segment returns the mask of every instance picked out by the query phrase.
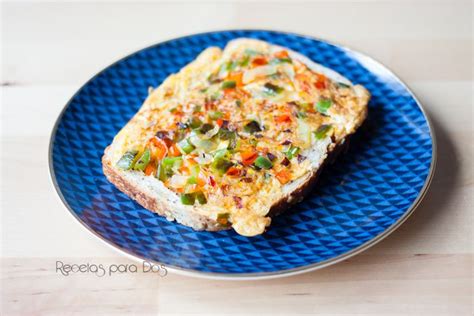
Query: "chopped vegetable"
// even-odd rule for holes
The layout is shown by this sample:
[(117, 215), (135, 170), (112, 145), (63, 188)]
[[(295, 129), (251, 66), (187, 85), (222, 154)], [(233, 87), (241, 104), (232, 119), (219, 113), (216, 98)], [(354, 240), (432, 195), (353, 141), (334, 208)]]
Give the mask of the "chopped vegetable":
[(337, 85), (342, 88), (349, 88), (352, 87), (348, 84), (340, 82), (338, 82)]
[(211, 168), (215, 171), (220, 175), (222, 175), (226, 173), (229, 168), (233, 166), (233, 163), (227, 158), (229, 154), (228, 150), (226, 149), (220, 149), (215, 152), (211, 166)]
[(188, 139), (184, 139), (178, 143), (178, 146), (182, 153), (184, 154), (188, 154), (192, 152), (195, 148), (189, 141)]
[(228, 213), (222, 213), (217, 215), (217, 221), (220, 225), (225, 226), (230, 226), (231, 224), (229, 220), (230, 216), (230, 214)]
[[(220, 74), (212, 73), (208, 76), (208, 78), (207, 79), (209, 83), (213, 84), (218, 82), (221, 81), (218, 76)], [(202, 91), (205, 92), (207, 92), (207, 88), (206, 91)]]
[(236, 81), (230, 80), (228, 81), (224, 81), (221, 86), (222, 89), (234, 89), (236, 86)]
[(264, 86), (264, 92), (270, 95), (274, 95), (283, 92), (284, 89), (281, 87), (275, 85), (271, 83), (266, 83)]
[(248, 65), (250, 61), (250, 57), (249, 55), (245, 55), (244, 58), (239, 61), (239, 65), (240, 67), (244, 67), (248, 66)]
[(173, 138), (169, 140), (164, 139), (164, 140), (169, 148), (171, 146), (173, 142), (178, 142), (185, 138), (185, 137), (187, 133), (185, 129), (177, 129), (173, 135)]
[(288, 114), (284, 114), (282, 115), (276, 116), (275, 118), (275, 122), (279, 123), (290, 122), (291, 122), (291, 116)]
[(221, 128), (218, 133), (218, 137), (222, 140), (229, 140), (235, 138), (237, 136), (235, 131), (230, 131), (229, 129), (225, 128)]
[(195, 194), (195, 198), (198, 202), (198, 203), (202, 205), (207, 203), (207, 201), (206, 197), (203, 192), (196, 192)]
[(307, 118), (307, 114), (301, 111), (297, 111), (296, 116), (298, 118)]
[(298, 154), (300, 150), (300, 148), (294, 146), (290, 146), (290, 147), (285, 153), (286, 157), (290, 160)]
[(182, 204), (187, 205), (194, 205), (195, 201), (195, 195), (191, 193), (186, 193), (181, 195), (181, 200)]
[(229, 152), (228, 151), (227, 149), (223, 148), (222, 149), (216, 150), (213, 155), (214, 159), (217, 159), (222, 158), (227, 156)]
[(283, 166), (287, 166), (290, 165), (290, 162), (288, 158), (287, 157), (283, 157), (285, 158), (281, 161), (281, 163)]
[(298, 130), (297, 128), (298, 138), (304, 143), (303, 147), (306, 148), (310, 147), (311, 143), (311, 128), (309, 124), (303, 119), (298, 119)]
[(187, 125), (193, 129), (199, 128), (203, 123), (202, 122), (199, 118), (193, 116), (188, 122)]
[(168, 152), (168, 156), (175, 157), (177, 157), (182, 155), (181, 152), (176, 144), (174, 144), (169, 148)]
[(157, 170), (155, 176), (157, 178), (162, 181), (166, 181), (166, 180), (168, 177), (166, 173), (164, 167), (163, 169), (161, 162), (159, 165), (158, 163)]
[(214, 160), (211, 165), (211, 168), (215, 171), (220, 175), (222, 175), (226, 173), (228, 169), (234, 165), (231, 161), (224, 157), (215, 157)]
[(228, 77), (228, 81), (235, 81), (236, 87), (241, 87), (243, 84), (243, 72), (239, 71), (238, 72), (234, 72), (229, 75)]
[(183, 161), (182, 157), (166, 157), (161, 161), (160, 168), (163, 170), (159, 170), (159, 176), (160, 180), (165, 179), (172, 176), (177, 168), (178, 168), (182, 165)]
[(146, 167), (150, 161), (150, 150), (147, 148), (136, 162), (133, 168), (135, 170), (144, 171)]
[(322, 124), (314, 133), (316, 139), (322, 139), (326, 137), (327, 133), (331, 130), (332, 126), (330, 125)]
[(199, 130), (200, 133), (203, 134), (204, 134), (213, 129), (215, 127), (212, 124), (206, 123), (204, 124), (203, 124)]
[(296, 76), (295, 69), (291, 62), (287, 63), (284, 63), (280, 64), (280, 72), (286, 76), (292, 82), (294, 82), (295, 76)]
[(210, 139), (217, 134), (218, 134), (219, 130), (219, 126), (217, 124), (215, 125), (214, 125), (212, 129), (206, 132), (202, 137), (204, 139)]
[[(190, 134), (188, 141), (199, 150), (206, 152), (210, 152), (212, 150), (216, 147), (216, 144), (212, 141), (209, 139), (205, 139), (213, 136), (209, 137), (207, 133), (203, 137), (193, 133)], [(217, 124), (216, 127), (218, 128)]]
[(277, 64), (288, 63), (292, 63), (292, 60), (289, 58), (275, 58), (270, 61), (270, 64)]
[(196, 176), (190, 176), (187, 181), (187, 184), (198, 184), (198, 181)]
[(162, 164), (165, 166), (170, 166), (178, 164), (180, 165), (181, 164), (183, 160), (182, 157), (167, 157), (162, 160)]
[(210, 112), (209, 113), (209, 118), (213, 120), (216, 120), (223, 117), (225, 115), (222, 112), (218, 111), (212, 111)]
[(239, 207), (239, 209), (243, 208), (242, 202), (242, 198), (237, 196), (233, 196), (233, 199), (238, 209)]
[(117, 167), (123, 170), (128, 170), (132, 168), (133, 167), (133, 163), (138, 153), (138, 151), (128, 151), (123, 155), (117, 163)]
[(183, 175), (175, 174), (169, 179), (168, 183), (168, 187), (169, 186), (176, 189), (183, 189), (187, 182), (187, 177)]
[(229, 220), (230, 216), (230, 214), (228, 213), (220, 213), (222, 214), (218, 214), (216, 222), (217, 221), (220, 225), (225, 226), (230, 226), (231, 224)]
[(288, 170), (284, 169), (275, 174), (276, 178), (278, 179), (281, 184), (285, 184), (289, 182), (291, 178), (291, 174)]
[(255, 121), (251, 121), (244, 126), (244, 131), (251, 134), (262, 131), (262, 130), (259, 123)]
[(191, 168), (191, 175), (198, 177), (199, 174), (201, 170), (201, 168), (194, 159), (187, 159), (187, 163), (190, 165), (192, 165)]
[(154, 174), (155, 173), (157, 169), (157, 165), (152, 161), (146, 166), (144, 173), (145, 171), (145, 175), (149, 176), (150, 175)]
[(315, 84), (315, 86), (316, 88), (321, 90), (326, 88), (326, 86), (325, 82), (321, 81), (317, 81)]
[(327, 78), (325, 75), (321, 74), (317, 74), (317, 82), (315, 83), (315, 87), (318, 89), (324, 89), (326, 88), (326, 84)]
[(242, 170), (236, 167), (233, 166), (231, 167), (227, 170), (226, 174), (230, 176), (240, 176), (242, 171)]
[(289, 58), (289, 55), (287, 51), (285, 50), (281, 50), (277, 52), (273, 55), (277, 58)]
[(166, 144), (164, 140), (160, 139), (155, 136), (150, 139), (150, 141), (153, 145), (152, 155), (155, 159), (160, 160), (165, 157), (168, 153), (168, 149)]
[(160, 139), (166, 142), (166, 141), (170, 140), (174, 138), (174, 132), (172, 131), (161, 130), (161, 131), (156, 132), (155, 136), (159, 139)]
[(202, 205), (202, 204), (206, 204), (207, 202), (206, 196), (200, 191), (196, 192), (188, 193), (181, 194), (181, 203), (183, 203), (185, 205), (193, 205), (197, 202)]
[(256, 158), (254, 164), (256, 167), (264, 169), (269, 169), (273, 167), (273, 165), (271, 161), (267, 158), (262, 156), (260, 156)]
[(306, 156), (304, 156), (300, 154), (299, 155), (298, 153), (297, 158), (298, 163), (300, 163), (307, 159)]
[(332, 103), (330, 99), (322, 99), (318, 101), (316, 105), (316, 110), (321, 113), (324, 114), (326, 114), (328, 109), (331, 107)]
[(187, 180), (187, 184), (194, 184), (200, 186), (201, 186), (205, 185), (206, 181), (206, 180), (201, 172), (201, 168), (200, 166), (196, 164), (197, 165), (192, 166), (190, 171), (191, 175), (190, 176)]
[(269, 152), (268, 154), (267, 152), (267, 156), (269, 160), (273, 162), (276, 158), (276, 156)]
[(306, 112), (314, 112), (313, 105), (312, 107), (311, 103), (303, 102), (298, 104), (299, 107)]
[(221, 96), (222, 95), (220, 91), (215, 91), (214, 93), (210, 95), (210, 99), (214, 101), (218, 100)]
[(237, 133), (234, 131), (230, 131), (229, 129), (225, 128), (221, 128), (217, 134), (220, 140), (223, 141), (228, 141), (228, 145), (227, 148), (230, 149), (235, 149), (237, 146)]
[(236, 61), (227, 61), (227, 62), (221, 65), (218, 75), (219, 78), (225, 78), (228, 74), (230, 72), (236, 68), (238, 64)]
[(248, 139), (249, 144), (253, 146), (256, 146), (258, 142), (257, 135), (260, 135), (258, 134), (254, 136), (256, 137), (254, 138), (252, 138)]
[(258, 154), (257, 152), (252, 150), (248, 150), (241, 153), (242, 163), (245, 165), (250, 165), (255, 161), (258, 156)]
[(274, 65), (263, 65), (265, 66), (261, 66), (248, 70), (247, 69), (243, 75), (242, 80), (243, 84), (247, 84), (259, 78), (270, 76), (277, 73), (277, 67)]
[(206, 165), (212, 162), (213, 158), (210, 154), (207, 154), (203, 152), (199, 154), (195, 159), (200, 165)]
[(265, 65), (269, 62), (268, 61), (266, 57), (257, 57), (252, 60), (252, 65), (256, 66), (260, 66)]

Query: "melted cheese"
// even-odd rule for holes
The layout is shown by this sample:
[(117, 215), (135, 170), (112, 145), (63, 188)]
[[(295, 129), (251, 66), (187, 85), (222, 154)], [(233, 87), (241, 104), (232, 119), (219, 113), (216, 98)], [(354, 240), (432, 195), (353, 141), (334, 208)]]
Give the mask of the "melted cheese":
[[(142, 152), (158, 131), (176, 132), (183, 128), (184, 138), (194, 133), (190, 127), (182, 127), (193, 117), (216, 128), (219, 122), (211, 113), (219, 113), (221, 125), (225, 120), (229, 131), (237, 133), (238, 145), (227, 153), (227, 159), (242, 173), (238, 176), (216, 173), (208, 163), (201, 166), (199, 177), (205, 180), (199, 186), (199, 191), (205, 194), (208, 203), (188, 207), (218, 221), (219, 214), (227, 214), (234, 229), (240, 234), (247, 236), (260, 235), (271, 222), (266, 216), (273, 204), (305, 182), (326, 158), (328, 148), (339, 142), (348, 134), (353, 132), (365, 118), (369, 93), (362, 86), (352, 86), (345, 78), (327, 69), (314, 64), (305, 57), (261, 41), (246, 39), (231, 41), (224, 51), (214, 47), (207, 49), (178, 73), (169, 76), (158, 88), (153, 90), (139, 111), (117, 135), (111, 147), (112, 162), (117, 162), (125, 152), (133, 150)], [(245, 151), (253, 151), (260, 156), (273, 158), (272, 167), (267, 170), (245, 165), (243, 157)], [(213, 135), (209, 141), (216, 144), (204, 154), (200, 147), (183, 156), (185, 162), (196, 161), (196, 156), (205, 154), (211, 157), (216, 154), (216, 148), (229, 146), (229, 142), (221, 142)], [(262, 130), (254, 133), (245, 131), (245, 124), (256, 121)], [(180, 194), (189, 190), (189, 186), (179, 189), (165, 181), (165, 186), (171, 191)], [(327, 99), (331, 104), (325, 113), (318, 112), (318, 103)], [(190, 176), (190, 165), (174, 171), (181, 176)], [(331, 127), (326, 134), (319, 137), (315, 134), (323, 125)], [(299, 153), (287, 158), (290, 147), (298, 147)], [(289, 182), (281, 180), (280, 174), (289, 174)], [(234, 82), (235, 87), (223, 88), (228, 81)], [(161, 182), (151, 174), (153, 181)]]

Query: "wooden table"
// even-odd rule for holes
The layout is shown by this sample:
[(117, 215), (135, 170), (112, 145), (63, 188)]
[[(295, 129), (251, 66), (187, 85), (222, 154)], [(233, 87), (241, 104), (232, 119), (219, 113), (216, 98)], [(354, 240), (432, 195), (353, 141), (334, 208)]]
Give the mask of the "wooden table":
[[(362, 314), (385, 315), (471, 315), (473, 306), (473, 241), (472, 237), (473, 185), (473, 59), (472, 1), (312, 2), (296, 4), (263, 2), (258, 4), (243, 2), (214, 4), (130, 3), (3, 3), (1, 141), (2, 181), (1, 185), (2, 237), (2, 314), (110, 315), (131, 313), (220, 315), (225, 314)], [(434, 122), (438, 146), (438, 165), (432, 185), (422, 204), (404, 225), (381, 243), (354, 258), (322, 270), (287, 278), (261, 281), (212, 281), (175, 275), (163, 277), (148, 273), (126, 273), (100, 277), (93, 274), (76, 274), (64, 276), (55, 271), (56, 262), (102, 264), (133, 263), (106, 246), (79, 225), (63, 206), (52, 187), (47, 168), (48, 141), (53, 124), (68, 99), (87, 79), (110, 63), (135, 50), (166, 39), (201, 31), (241, 27), (277, 29), (303, 33), (341, 43), (371, 55), (395, 71), (416, 93)]]

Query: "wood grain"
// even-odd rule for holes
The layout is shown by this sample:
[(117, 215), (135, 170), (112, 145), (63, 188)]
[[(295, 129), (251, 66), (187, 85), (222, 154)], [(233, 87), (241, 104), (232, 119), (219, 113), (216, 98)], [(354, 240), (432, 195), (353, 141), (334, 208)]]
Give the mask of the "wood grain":
[[(264, 314), (299, 315), (473, 315), (473, 160), (473, 57), (472, 1), (448, 1), (306, 2), (295, 5), (289, 2), (271, 2), (251, 3), (243, 1), (221, 3), (122, 3), (100, 2), (76, 3), (2, 3), (1, 151), (1, 265), (2, 315), (98, 315), (127, 314), (260, 315)], [(103, 264), (108, 267), (114, 264), (136, 264), (107, 247), (79, 225), (62, 205), (51, 184), (47, 168), (47, 150), (51, 129), (61, 109), (81, 84), (105, 66), (135, 50), (168, 38), (200, 31), (241, 27), (268, 28), (299, 32), (345, 44), (370, 55), (386, 64), (404, 79), (424, 105), (434, 124), (438, 148), (438, 165), (432, 185), (423, 202), (405, 224), (379, 244), (354, 258), (321, 270), (282, 279), (234, 282), (205, 280), (170, 274), (165, 277), (141, 272), (98, 277), (92, 274), (74, 274), (66, 277), (55, 271), (56, 262)]]

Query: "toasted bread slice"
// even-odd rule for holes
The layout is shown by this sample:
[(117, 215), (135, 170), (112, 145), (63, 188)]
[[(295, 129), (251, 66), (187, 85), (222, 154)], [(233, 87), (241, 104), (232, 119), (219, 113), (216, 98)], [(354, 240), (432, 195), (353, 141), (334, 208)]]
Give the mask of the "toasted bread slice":
[(156, 89), (152, 91), (139, 111), (116, 136), (112, 144), (106, 148), (102, 161), (105, 175), (120, 190), (134, 199), (144, 207), (165, 217), (198, 230), (214, 231), (231, 228), (241, 235), (254, 236), (263, 233), (271, 222), (271, 217), (285, 210), (289, 204), (299, 201), (315, 182), (324, 164), (336, 155), (366, 118), (370, 95), (364, 87), (352, 84), (339, 74), (287, 49), (261, 41), (250, 39), (237, 39), (229, 43), (223, 51), (214, 47), (208, 48), (178, 73), (170, 76)]

